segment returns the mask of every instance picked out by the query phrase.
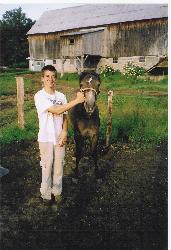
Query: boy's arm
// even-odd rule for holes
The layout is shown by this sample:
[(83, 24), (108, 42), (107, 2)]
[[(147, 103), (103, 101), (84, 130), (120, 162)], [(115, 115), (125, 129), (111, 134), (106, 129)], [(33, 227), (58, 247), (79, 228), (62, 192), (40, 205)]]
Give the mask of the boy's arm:
[(67, 141), (67, 137), (68, 123), (68, 118), (67, 114), (63, 114), (63, 127), (62, 131), (60, 135), (59, 143), (59, 147), (60, 145), (61, 147), (65, 145)]
[(68, 115), (67, 114), (63, 114), (63, 130), (67, 135), (68, 125)]
[(66, 111), (67, 111), (76, 105), (85, 101), (85, 99), (84, 95), (80, 92), (78, 92), (77, 95), (76, 99), (73, 100), (66, 104), (57, 106), (58, 107), (52, 106), (47, 109), (47, 110), (52, 113), (58, 115), (59, 115), (65, 112)]

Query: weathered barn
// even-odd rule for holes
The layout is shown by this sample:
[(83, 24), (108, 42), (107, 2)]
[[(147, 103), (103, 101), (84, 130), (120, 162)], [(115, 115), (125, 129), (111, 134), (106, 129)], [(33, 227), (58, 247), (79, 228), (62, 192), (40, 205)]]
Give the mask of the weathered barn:
[(148, 70), (158, 63), (162, 57), (167, 57), (168, 45), (168, 4), (89, 4), (80, 6), (54, 10), (44, 12), (40, 18), (28, 32), (29, 50), (30, 54), (29, 61), (30, 70), (39, 71), (45, 65), (50, 64), (54, 65), (59, 72), (71, 72), (82, 71), (86, 69), (98, 69), (106, 64), (122, 71), (124, 66), (130, 61), (137, 65), (144, 67)]

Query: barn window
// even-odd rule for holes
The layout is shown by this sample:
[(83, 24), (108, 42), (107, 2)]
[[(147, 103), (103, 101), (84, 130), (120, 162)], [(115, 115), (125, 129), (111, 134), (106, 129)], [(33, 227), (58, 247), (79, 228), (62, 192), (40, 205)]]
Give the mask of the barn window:
[(145, 62), (145, 56), (140, 56), (139, 58), (139, 62)]
[(72, 45), (73, 45), (75, 41), (74, 38), (69, 38), (69, 44)]
[(53, 60), (53, 64), (56, 64), (56, 60)]
[(113, 63), (118, 63), (118, 57), (114, 57), (113, 59)]
[(40, 62), (35, 63), (38, 65), (40, 65)]

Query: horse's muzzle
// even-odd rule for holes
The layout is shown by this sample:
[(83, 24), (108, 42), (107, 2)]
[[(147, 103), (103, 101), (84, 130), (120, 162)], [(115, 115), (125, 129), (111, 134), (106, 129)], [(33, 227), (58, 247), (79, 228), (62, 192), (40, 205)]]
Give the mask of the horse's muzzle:
[(87, 114), (91, 116), (94, 111), (96, 106), (94, 105), (92, 106), (88, 105), (85, 101), (84, 105), (85, 109), (87, 113)]

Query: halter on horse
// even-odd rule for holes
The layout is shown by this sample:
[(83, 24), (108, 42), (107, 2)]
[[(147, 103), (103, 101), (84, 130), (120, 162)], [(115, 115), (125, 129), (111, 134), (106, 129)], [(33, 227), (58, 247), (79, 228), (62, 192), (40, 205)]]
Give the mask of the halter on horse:
[[(80, 85), (80, 91), (84, 93), (85, 99), (84, 105), (86, 112), (90, 115), (92, 114), (95, 108), (96, 104), (97, 95), (100, 93), (99, 88), (100, 84), (100, 80), (98, 75), (95, 73), (87, 73), (87, 76), (84, 72), (83, 74), (85, 74), (84, 78), (81, 80)], [(98, 78), (96, 77), (98, 76)]]

